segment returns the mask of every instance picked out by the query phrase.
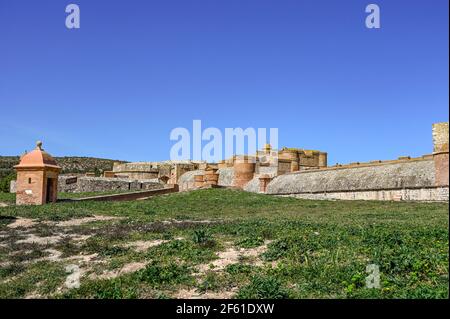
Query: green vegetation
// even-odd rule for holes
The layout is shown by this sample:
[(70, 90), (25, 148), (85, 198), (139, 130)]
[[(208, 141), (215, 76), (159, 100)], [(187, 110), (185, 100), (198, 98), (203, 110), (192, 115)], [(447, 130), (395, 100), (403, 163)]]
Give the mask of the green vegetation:
[(0, 193), (9, 193), (10, 191), (10, 183), (11, 181), (16, 179), (16, 175), (15, 173), (11, 173), (1, 178), (0, 179)]
[(0, 202), (9, 203), (7, 204), (15, 203), (15, 194), (11, 193), (6, 193), (0, 192)]
[[(0, 238), (0, 298), (21, 298), (34, 295), (62, 298), (173, 298), (181, 291), (193, 291), (199, 295), (228, 292), (232, 291), (235, 298), (448, 298), (449, 245), (448, 240), (448, 203), (430, 203), (357, 201), (317, 201), (278, 197), (221, 189), (210, 189), (161, 196), (143, 201), (117, 202), (66, 202), (36, 207), (12, 206), (0, 208), (0, 233), (6, 236)], [(31, 229), (38, 236), (54, 236), (63, 231), (66, 235), (91, 236), (76, 243), (65, 238), (51, 245), (42, 246), (16, 241), (25, 238), (27, 229), (12, 229), (8, 227), (15, 217), (32, 218), (40, 222)], [(85, 269), (80, 288), (64, 289), (66, 257), (95, 254), (92, 261), (80, 265)], [(99, 215), (121, 217), (111, 220), (100, 220), (64, 228), (51, 227), (47, 223)], [(371, 263), (379, 266), (381, 288), (366, 288), (366, 267)], [(63, 252), (61, 261), (38, 261), (49, 256), (48, 248)], [(131, 272), (118, 271), (131, 263), (142, 265)], [(129, 243), (152, 243), (138, 250)], [(233, 251), (251, 253), (232, 259)], [(11, 195), (0, 194), (0, 201), (11, 201)], [(100, 277), (106, 272), (117, 272), (110, 278)]]
[(265, 276), (257, 275), (252, 277), (250, 283), (239, 290), (237, 297), (243, 299), (285, 299), (289, 297), (289, 292), (277, 278), (270, 276)]
[[(104, 195), (109, 195), (125, 193), (126, 193), (131, 191), (123, 190), (110, 190), (112, 191), (94, 192), (70, 193), (58, 193), (58, 200), (74, 199)], [(3, 192), (0, 192), (0, 202), (8, 203), (11, 204), (11, 203), (15, 203), (15, 194)]]

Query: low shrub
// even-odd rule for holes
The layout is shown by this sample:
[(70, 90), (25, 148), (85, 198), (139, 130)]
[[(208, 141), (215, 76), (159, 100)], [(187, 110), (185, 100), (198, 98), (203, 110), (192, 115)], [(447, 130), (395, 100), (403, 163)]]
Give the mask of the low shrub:
[(279, 280), (273, 277), (266, 277), (259, 275), (255, 275), (257, 276), (252, 277), (250, 284), (244, 287), (239, 290), (236, 297), (240, 299), (285, 299), (290, 297), (290, 293), (282, 284)]

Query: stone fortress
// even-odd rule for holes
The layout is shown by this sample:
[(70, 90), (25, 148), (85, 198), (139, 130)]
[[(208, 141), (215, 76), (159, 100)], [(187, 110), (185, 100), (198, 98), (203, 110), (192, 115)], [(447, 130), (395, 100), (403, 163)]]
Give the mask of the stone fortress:
[[(103, 177), (83, 176), (58, 176), (58, 191), (71, 192), (91, 192), (123, 190), (139, 192), (162, 189), (170, 185), (176, 186), (176, 190), (183, 191), (209, 187), (226, 187), (242, 189), (251, 192), (310, 199), (372, 200), (449, 201), (449, 139), (448, 122), (432, 124), (433, 153), (414, 158), (408, 157), (400, 157), (396, 160), (378, 161), (327, 166), (327, 153), (319, 151), (294, 148), (284, 148), (274, 151), (269, 144), (253, 155), (237, 156), (215, 163), (189, 161), (139, 162), (133, 163), (115, 163), (112, 171), (104, 172)], [(18, 174), (17, 191), (23, 184)], [(22, 161), (17, 167), (19, 174), (23, 165)]]
[[(272, 165), (266, 161), (268, 157), (270, 163), (271, 151), (269, 147), (258, 153), (256, 163), (252, 163), (244, 158), (234, 158), (233, 165), (223, 168), (220, 163), (217, 170), (218, 178), (218, 185), (227, 186), (234, 186), (247, 191), (309, 199), (375, 200), (445, 201), (449, 200), (449, 137), (448, 122), (433, 124), (432, 128), (433, 146), (433, 153), (414, 158), (406, 156), (393, 160), (382, 161), (378, 160), (365, 163), (356, 162), (344, 165), (327, 166), (327, 153), (284, 148), (278, 152), (278, 162)], [(207, 177), (208, 169), (200, 169), (182, 175), (178, 183), (182, 191), (200, 186), (201, 176)]]

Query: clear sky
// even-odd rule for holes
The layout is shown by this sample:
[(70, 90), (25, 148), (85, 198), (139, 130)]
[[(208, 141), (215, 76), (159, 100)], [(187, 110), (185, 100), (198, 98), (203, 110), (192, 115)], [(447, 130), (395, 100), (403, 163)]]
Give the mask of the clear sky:
[[(278, 127), (279, 145), (323, 150), (329, 153), (329, 164), (395, 158), (403, 155), (418, 156), (432, 152), (431, 126), (433, 122), (448, 121), (449, 85), (448, 0), (344, 0), (141, 0), (59, 0), (49, 1), (0, 0), (0, 155), (16, 155), (33, 148), (36, 140), (43, 140), (45, 149), (55, 156), (90, 156), (137, 161), (168, 159), (173, 142), (169, 140), (170, 131), (176, 127), (191, 128), (193, 119), (201, 119), (204, 127), (268, 127)], [(70, 30), (65, 27), (65, 7), (70, 3), (79, 4), (81, 11), (81, 29)], [(365, 7), (370, 3), (377, 3), (381, 10), (381, 29), (367, 29)]]

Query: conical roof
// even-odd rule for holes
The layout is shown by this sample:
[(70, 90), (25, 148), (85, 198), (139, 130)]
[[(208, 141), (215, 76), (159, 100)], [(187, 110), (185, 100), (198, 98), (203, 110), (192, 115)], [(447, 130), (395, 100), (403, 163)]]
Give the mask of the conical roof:
[(42, 142), (38, 141), (36, 144), (36, 148), (32, 151), (23, 155), (22, 156), (18, 165), (14, 166), (16, 168), (55, 168), (60, 169), (57, 163), (51, 155), (46, 152), (42, 149)]

